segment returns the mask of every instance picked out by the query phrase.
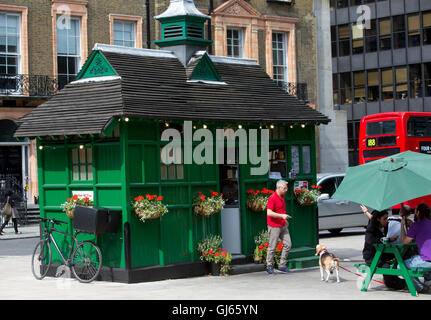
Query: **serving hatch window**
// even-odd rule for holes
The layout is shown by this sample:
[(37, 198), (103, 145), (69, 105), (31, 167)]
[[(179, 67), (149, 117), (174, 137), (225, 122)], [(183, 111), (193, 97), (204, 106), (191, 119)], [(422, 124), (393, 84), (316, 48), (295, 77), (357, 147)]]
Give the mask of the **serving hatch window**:
[(387, 121), (381, 121), (371, 122), (367, 123), (366, 128), (366, 135), (369, 136), (379, 135), (394, 134), (396, 133), (396, 120), (389, 120)]
[(410, 117), (407, 122), (407, 135), (410, 137), (431, 137), (431, 117)]

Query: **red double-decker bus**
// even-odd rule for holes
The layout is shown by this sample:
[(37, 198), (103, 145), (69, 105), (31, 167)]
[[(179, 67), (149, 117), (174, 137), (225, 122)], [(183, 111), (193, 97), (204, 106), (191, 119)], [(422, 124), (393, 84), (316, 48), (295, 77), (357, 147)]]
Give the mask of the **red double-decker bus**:
[[(427, 154), (431, 154), (431, 112), (390, 112), (366, 116), (361, 119), (359, 137), (359, 165), (375, 160), (395, 154), (409, 150)], [(431, 206), (431, 196), (427, 196), (407, 202), (414, 209), (419, 203), (424, 202)]]

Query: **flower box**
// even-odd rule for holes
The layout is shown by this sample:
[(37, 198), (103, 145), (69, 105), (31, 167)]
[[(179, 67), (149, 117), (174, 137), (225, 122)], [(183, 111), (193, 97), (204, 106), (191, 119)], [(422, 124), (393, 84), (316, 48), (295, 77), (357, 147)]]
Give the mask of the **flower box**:
[(209, 196), (205, 196), (201, 191), (198, 192), (198, 196), (194, 199), (193, 205), (193, 209), (195, 213), (203, 216), (209, 216), (215, 214), (219, 212), (223, 209), (224, 205), (223, 194), (215, 192), (211, 190), (211, 194)]
[(67, 201), (61, 205), (61, 206), (66, 214), (70, 219), (74, 219), (74, 213), (76, 206), (80, 206), (91, 207), (95, 204), (94, 203), (90, 198), (86, 196), (81, 196), (75, 195), (71, 198), (67, 199)]
[(261, 190), (248, 190), (247, 193), (247, 207), (251, 210), (256, 212), (260, 212), (265, 211), (267, 206), (267, 202), (269, 198), (273, 193), (274, 191), (264, 188)]
[(136, 197), (132, 203), (136, 215), (143, 223), (147, 220), (151, 220), (159, 218), (168, 212), (167, 206), (162, 203), (163, 198), (162, 196), (152, 195), (147, 194), (146, 196), (140, 196)]
[(312, 185), (311, 190), (308, 190), (308, 189), (304, 187), (300, 188), (296, 188), (294, 192), (295, 192), (295, 196), (298, 203), (302, 206), (312, 206), (316, 203), (318, 198), (321, 194), (319, 190), (322, 186), (318, 186)]

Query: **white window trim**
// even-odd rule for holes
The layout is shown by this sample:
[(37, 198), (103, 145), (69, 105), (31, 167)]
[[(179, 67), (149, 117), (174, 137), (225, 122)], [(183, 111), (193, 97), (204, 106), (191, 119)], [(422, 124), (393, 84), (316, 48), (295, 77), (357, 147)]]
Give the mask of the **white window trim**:
[[(226, 48), (227, 52), (229, 52), (228, 35), (228, 31), (230, 30), (234, 31), (238, 31), (239, 49), (239, 56), (235, 58), (243, 58), (244, 56), (244, 33), (245, 33), (244, 29), (236, 27), (229, 27), (229, 25), (226, 29)], [(229, 38), (232, 39), (232, 53), (234, 52), (233, 48), (235, 47), (233, 44), (233, 42), (234, 38)], [(233, 54), (232, 56), (226, 55), (230, 57), (235, 57)]]
[[(284, 64), (282, 65), (276, 65), (274, 61), (273, 62), (273, 69), (276, 67), (282, 67), (284, 68), (283, 81), (285, 83), (289, 82), (289, 77), (288, 58), (287, 37), (287, 36), (286, 32), (272, 31), (271, 37), (272, 51), (273, 53), (274, 49), (274, 42), (272, 36), (274, 34), (282, 34), (282, 38), (283, 48), (282, 47), (284, 59)], [(273, 77), (275, 81), (275, 76), (273, 73)], [(281, 51), (277, 48), (276, 49), (277, 51)]]

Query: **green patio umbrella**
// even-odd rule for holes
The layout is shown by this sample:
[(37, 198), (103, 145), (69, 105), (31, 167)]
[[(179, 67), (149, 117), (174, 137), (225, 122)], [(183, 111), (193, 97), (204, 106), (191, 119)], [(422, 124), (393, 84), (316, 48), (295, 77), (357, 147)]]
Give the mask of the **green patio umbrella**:
[(411, 200), (422, 196), (431, 195), (431, 155), (428, 155), (410, 151), (397, 154), (359, 166), (348, 168), (344, 179), (331, 198), (351, 201), (363, 204), (377, 210), (384, 210), (405, 201)]

